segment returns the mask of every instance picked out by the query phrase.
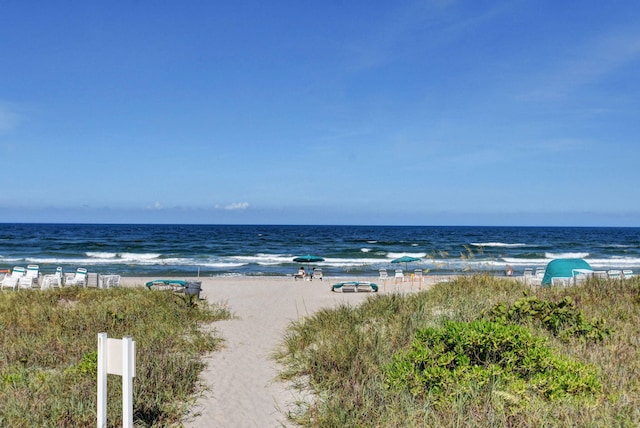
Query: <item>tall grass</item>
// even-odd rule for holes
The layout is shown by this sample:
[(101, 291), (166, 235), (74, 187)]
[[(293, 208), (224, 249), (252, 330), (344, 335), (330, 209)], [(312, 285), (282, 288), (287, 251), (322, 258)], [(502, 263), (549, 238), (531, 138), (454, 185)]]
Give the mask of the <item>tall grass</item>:
[[(165, 426), (179, 422), (198, 389), (197, 378), (203, 367), (202, 354), (214, 350), (220, 342), (214, 331), (202, 329), (206, 323), (231, 317), (226, 307), (201, 301), (196, 304), (183, 296), (137, 288), (120, 288), (107, 290), (63, 288), (48, 290), (28, 290), (0, 293), (0, 426), (22, 427), (71, 426), (75, 427), (96, 426), (96, 407), (97, 333), (105, 332), (111, 337), (132, 336), (136, 343), (137, 355), (134, 385), (134, 421), (137, 426)], [(119, 377), (108, 375), (108, 426), (118, 426), (121, 422), (121, 381)]]
[[(418, 294), (374, 296), (358, 307), (346, 306), (321, 311), (313, 316), (292, 324), (288, 329), (276, 357), (283, 365), (282, 378), (297, 382), (300, 388), (309, 390), (308, 399), (290, 414), (290, 419), (303, 426), (380, 427), (414, 426), (437, 427), (463, 427), (544, 426), (635, 427), (640, 425), (640, 279), (624, 280), (592, 280), (578, 287), (564, 288), (529, 288), (511, 280), (479, 275), (459, 278)], [(524, 325), (534, 337), (542, 338), (554, 354), (594, 369), (601, 387), (598, 393), (586, 398), (567, 397), (552, 400), (526, 389), (521, 395), (514, 395), (501, 377), (495, 377), (492, 381), (467, 384), (447, 390), (446, 401), (433, 390), (417, 396), (410, 391), (389, 387), (388, 369), (398, 354), (409, 349), (419, 330), (446, 326), (449, 321), (470, 322), (480, 319), (498, 304), (511, 305), (525, 296), (555, 303), (569, 296), (585, 320), (602, 318), (609, 333), (600, 342), (578, 337), (559, 337), (533, 321)]]

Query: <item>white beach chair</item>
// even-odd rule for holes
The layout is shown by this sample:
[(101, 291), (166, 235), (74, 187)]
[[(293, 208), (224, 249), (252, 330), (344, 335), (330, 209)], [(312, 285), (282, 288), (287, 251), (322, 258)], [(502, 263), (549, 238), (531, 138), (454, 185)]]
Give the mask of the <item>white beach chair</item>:
[(606, 279), (608, 278), (607, 273), (606, 271), (594, 271), (593, 273), (593, 277), (600, 279)]
[(115, 275), (109, 274), (111, 275), (101, 275), (100, 278), (99, 287), (102, 288), (109, 288), (118, 287), (120, 283), (121, 276), (119, 275)]
[(50, 274), (44, 275), (42, 283), (42, 289), (45, 289), (53, 287), (62, 287), (63, 279), (63, 272), (62, 267), (57, 267), (55, 274)]
[(19, 278), (18, 288), (31, 288), (35, 285), (39, 285), (38, 281), (39, 279), (39, 266), (31, 264), (27, 266), (25, 274)]
[(573, 278), (567, 277), (552, 277), (551, 282), (552, 286), (560, 286), (567, 287), (571, 285)]
[[(423, 279), (423, 270), (421, 269), (415, 269), (414, 272), (413, 278), (414, 280), (418, 285), (421, 290)], [(412, 285), (413, 287), (413, 282)]]
[(379, 269), (379, 280), (383, 281), (387, 281), (389, 279), (387, 270), (385, 269)]
[(622, 271), (620, 270), (612, 269), (614, 270), (609, 270), (607, 271), (607, 275), (609, 279), (620, 279), (622, 276)]
[(626, 269), (622, 271), (623, 278), (624, 277), (626, 279), (632, 278), (634, 275), (633, 271), (631, 270)]
[(404, 275), (402, 269), (396, 269), (395, 271), (394, 280), (396, 283), (399, 282), (404, 282)]
[(589, 277), (593, 276), (593, 271), (581, 270), (582, 269), (578, 270), (574, 270), (572, 271), (573, 277), (573, 281), (575, 285), (580, 284), (582, 284), (587, 281)]
[(0, 288), (3, 289), (6, 287), (11, 288), (15, 290), (18, 285), (19, 280), (26, 274), (26, 268), (17, 266), (14, 267), (10, 276), (6, 276), (0, 283)]
[(87, 269), (83, 268), (77, 268), (75, 275), (65, 280), (65, 285), (84, 286), (86, 285), (87, 277)]

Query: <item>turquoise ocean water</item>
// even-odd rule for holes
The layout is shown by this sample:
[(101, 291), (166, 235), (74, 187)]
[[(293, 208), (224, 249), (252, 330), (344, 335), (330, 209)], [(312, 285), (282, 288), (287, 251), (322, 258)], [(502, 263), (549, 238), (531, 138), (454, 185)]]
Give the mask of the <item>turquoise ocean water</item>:
[(292, 261), (295, 256), (309, 254), (321, 256), (326, 260), (314, 265), (322, 268), (326, 275), (355, 276), (376, 275), (379, 268), (393, 269), (400, 267), (390, 261), (403, 255), (417, 256), (422, 260), (408, 265), (409, 269), (421, 268), (435, 274), (486, 271), (502, 275), (507, 264), (513, 266), (516, 276), (528, 267), (543, 266), (556, 257), (583, 257), (596, 269), (631, 269), (640, 274), (640, 228), (495, 227), (377, 226), (287, 226), (265, 225), (114, 225), (92, 224), (0, 224), (0, 269), (38, 264), (42, 273), (53, 272), (58, 265), (68, 272), (83, 266), (94, 272), (153, 277), (175, 276), (268, 275), (288, 275), (295, 272), (299, 264)]

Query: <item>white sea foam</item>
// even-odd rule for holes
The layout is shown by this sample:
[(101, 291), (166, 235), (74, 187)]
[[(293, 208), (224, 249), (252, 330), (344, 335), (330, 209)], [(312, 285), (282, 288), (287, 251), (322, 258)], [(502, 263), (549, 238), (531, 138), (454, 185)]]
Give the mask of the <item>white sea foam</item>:
[(480, 247), (502, 247), (511, 248), (522, 247), (526, 247), (527, 245), (523, 243), (512, 243), (492, 242), (482, 242), (478, 243), (472, 243), (469, 245)]
[(575, 252), (557, 253), (553, 253), (547, 252), (546, 254), (545, 252), (545, 257), (549, 259), (568, 258), (585, 258), (589, 256), (589, 253), (585, 252)]
[(108, 260), (115, 259), (120, 259), (128, 261), (132, 261), (145, 260), (156, 259), (162, 256), (161, 254), (153, 253), (131, 253), (97, 252), (88, 252), (84, 254), (88, 257), (94, 259)]
[(363, 259), (361, 258), (345, 259), (347, 258), (327, 258), (324, 262), (314, 263), (314, 265), (319, 266), (323, 266), (340, 268), (357, 267), (388, 263), (388, 260), (384, 259), (368, 258)]
[(606, 269), (620, 267), (618, 268), (636, 266), (640, 265), (640, 258), (622, 257), (616, 257), (609, 259), (584, 259), (595, 269)]
[(536, 266), (543, 266), (547, 264), (551, 259), (536, 258), (530, 258), (526, 259), (520, 258), (502, 258), (503, 264), (508, 264), (514, 267), (521, 266), (527, 266), (531, 267)]
[(364, 253), (367, 253), (371, 251), (371, 249), (369, 248), (361, 248), (360, 251)]
[(89, 252), (85, 253), (87, 257), (94, 258), (103, 259), (116, 258), (118, 257), (118, 253), (108, 252)]
[(423, 252), (419, 253), (409, 253), (406, 252), (402, 253), (387, 253), (387, 258), (394, 259), (395, 259), (406, 256), (420, 258), (426, 257), (427, 254)]
[(248, 256), (230, 256), (229, 259), (240, 262), (244, 264), (257, 264), (267, 266), (273, 265), (277, 265), (289, 263), (293, 263), (294, 256), (290, 255), (277, 254), (273, 254), (259, 253), (259, 254)]
[[(197, 266), (205, 267), (218, 268), (236, 268), (241, 267), (247, 265), (244, 263), (236, 263), (214, 262), (205, 262), (203, 263), (198, 263)], [(193, 265), (193, 260), (191, 264)]]

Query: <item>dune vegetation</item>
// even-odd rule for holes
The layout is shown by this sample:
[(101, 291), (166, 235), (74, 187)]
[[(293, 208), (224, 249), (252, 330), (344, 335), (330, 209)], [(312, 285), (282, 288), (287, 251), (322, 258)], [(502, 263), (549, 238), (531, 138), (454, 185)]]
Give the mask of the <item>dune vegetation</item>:
[[(96, 425), (97, 333), (104, 332), (115, 339), (131, 335), (136, 342), (136, 377), (134, 381), (134, 423), (138, 426), (164, 426), (178, 424), (199, 391), (198, 377), (204, 366), (202, 355), (217, 348), (221, 340), (211, 328), (203, 328), (213, 321), (230, 318), (231, 314), (224, 305), (210, 304), (187, 295), (151, 291), (141, 288), (91, 289), (70, 287), (61, 289), (8, 291), (0, 292), (0, 427), (35, 427), (60, 426), (87, 427)], [(108, 374), (108, 426), (122, 426), (121, 377)]]
[(281, 376), (300, 389), (300, 400), (288, 418), (302, 426), (379, 427), (417, 426), (434, 427), (497, 427), (544, 426), (635, 427), (640, 424), (640, 279), (623, 280), (592, 279), (578, 286), (559, 288), (525, 286), (514, 280), (483, 275), (458, 277), (416, 294), (373, 296), (361, 305), (326, 309), (291, 324), (276, 355), (283, 368)]

